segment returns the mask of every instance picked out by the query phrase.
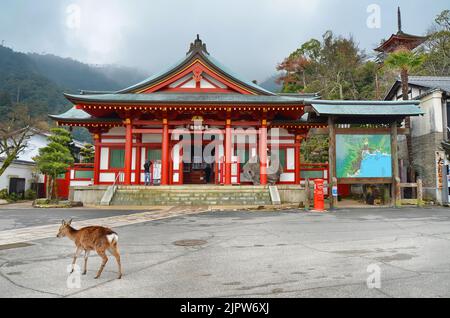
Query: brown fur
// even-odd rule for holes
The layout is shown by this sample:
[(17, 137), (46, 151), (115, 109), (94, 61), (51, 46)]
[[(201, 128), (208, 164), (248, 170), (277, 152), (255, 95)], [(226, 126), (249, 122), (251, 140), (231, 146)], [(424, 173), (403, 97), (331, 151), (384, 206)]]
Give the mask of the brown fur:
[(67, 222), (63, 220), (60, 228), (57, 237), (62, 237), (66, 236), (74, 242), (76, 246), (76, 250), (72, 265), (72, 273), (78, 257), (83, 249), (85, 252), (84, 260), (85, 258), (83, 274), (84, 276), (87, 272), (87, 263), (90, 251), (95, 250), (102, 259), (102, 263), (95, 278), (99, 278), (108, 260), (106, 253), (106, 249), (115, 257), (118, 265), (118, 270), (119, 272), (118, 279), (122, 278), (122, 273), (120, 256), (117, 244), (117, 241), (113, 240), (110, 244), (106, 236), (112, 234), (118, 234), (109, 228), (98, 226), (91, 226), (82, 228), (78, 230), (74, 229), (71, 225), (72, 220)]

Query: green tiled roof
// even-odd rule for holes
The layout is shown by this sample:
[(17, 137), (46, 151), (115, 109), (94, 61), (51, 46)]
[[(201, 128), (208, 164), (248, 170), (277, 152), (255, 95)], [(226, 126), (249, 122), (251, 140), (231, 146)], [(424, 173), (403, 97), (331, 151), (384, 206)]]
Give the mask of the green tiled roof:
[(321, 101), (315, 100), (310, 102), (315, 112), (321, 116), (333, 115), (340, 116), (417, 116), (425, 113), (419, 107), (419, 101)]
[(68, 122), (91, 122), (89, 121), (96, 122), (118, 122), (122, 121), (118, 118), (99, 118), (92, 116), (84, 111), (83, 110), (72, 107), (72, 108), (65, 112), (65, 113), (57, 115), (49, 115), (49, 117), (55, 120), (63, 121)]
[(80, 95), (64, 94), (72, 103), (83, 102), (87, 102), (96, 103), (94, 102), (111, 103), (153, 104), (164, 103), (187, 104), (197, 103), (202, 104), (226, 103), (235, 104), (256, 104), (260, 103), (269, 104), (294, 104), (298, 105), (303, 103), (303, 98), (292, 96), (266, 95), (223, 94), (216, 93), (153, 93), (149, 94), (108, 94)]

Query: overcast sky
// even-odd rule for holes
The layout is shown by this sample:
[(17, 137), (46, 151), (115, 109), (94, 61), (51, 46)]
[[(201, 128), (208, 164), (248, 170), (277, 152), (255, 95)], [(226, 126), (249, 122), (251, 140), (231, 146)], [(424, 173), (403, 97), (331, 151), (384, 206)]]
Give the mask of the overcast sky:
[[(433, 21), (434, 17), (444, 9), (450, 9), (450, 2), (446, 0), (237, 0), (41, 0), (0, 0), (0, 41), (17, 51), (27, 52), (50, 53), (94, 64), (117, 64), (139, 68), (144, 73), (149, 75), (176, 62), (185, 55), (189, 45), (198, 33), (206, 44), (209, 52), (227, 66), (249, 79), (263, 80), (275, 72), (276, 64), (305, 41), (311, 38), (319, 38), (327, 29), (344, 36), (353, 35), (360, 46), (369, 54), (379, 41), (397, 30), (396, 16), (397, 6), (401, 6), (404, 32), (423, 35)], [(381, 19), (378, 24), (376, 9), (373, 4), (378, 5)], [(372, 27), (367, 26), (368, 17)]]

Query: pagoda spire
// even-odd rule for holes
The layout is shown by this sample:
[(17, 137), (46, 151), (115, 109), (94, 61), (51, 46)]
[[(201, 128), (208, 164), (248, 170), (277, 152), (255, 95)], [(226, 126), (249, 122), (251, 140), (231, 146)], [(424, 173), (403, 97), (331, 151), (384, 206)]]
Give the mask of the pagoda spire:
[(401, 13), (400, 6), (398, 6), (397, 18), (398, 22), (398, 33), (402, 33), (402, 28)]

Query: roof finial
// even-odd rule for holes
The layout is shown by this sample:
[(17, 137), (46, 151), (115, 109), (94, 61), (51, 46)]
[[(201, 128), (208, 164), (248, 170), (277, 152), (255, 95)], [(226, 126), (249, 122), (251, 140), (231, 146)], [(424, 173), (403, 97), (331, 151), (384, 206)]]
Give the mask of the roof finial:
[(402, 28), (401, 15), (400, 7), (399, 5), (397, 14), (398, 22), (398, 32), (400, 33), (402, 32)]
[(186, 55), (188, 55), (195, 51), (196, 52), (209, 54), (206, 48), (206, 44), (204, 44), (200, 38), (199, 34), (197, 34), (197, 36), (193, 43), (190, 44), (190, 48)]

